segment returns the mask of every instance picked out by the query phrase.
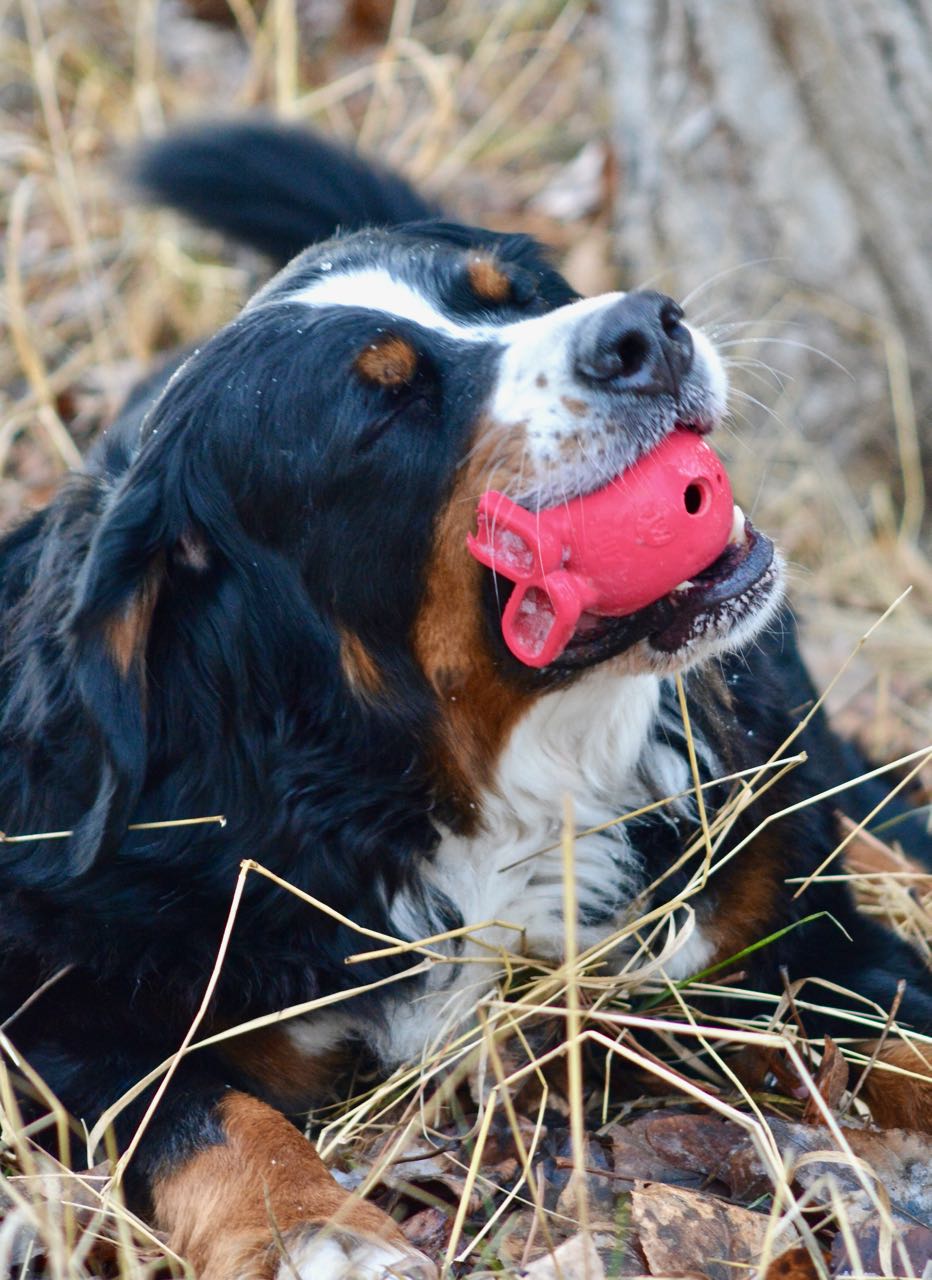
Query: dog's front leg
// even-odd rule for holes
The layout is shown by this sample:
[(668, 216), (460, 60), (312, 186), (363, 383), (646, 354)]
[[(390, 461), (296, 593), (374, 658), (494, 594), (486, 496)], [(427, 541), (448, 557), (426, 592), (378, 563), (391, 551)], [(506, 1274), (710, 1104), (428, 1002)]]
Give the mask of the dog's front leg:
[(397, 1225), (383, 1212), (344, 1191), (331, 1176), (311, 1143), (278, 1111), (245, 1093), (230, 1091), (223, 1095), (199, 1132), (188, 1135), (187, 1150), (160, 1162), (150, 1184), (156, 1226), (167, 1233), (170, 1246), (190, 1262), (201, 1280), (435, 1280), (435, 1265), (408, 1244)]

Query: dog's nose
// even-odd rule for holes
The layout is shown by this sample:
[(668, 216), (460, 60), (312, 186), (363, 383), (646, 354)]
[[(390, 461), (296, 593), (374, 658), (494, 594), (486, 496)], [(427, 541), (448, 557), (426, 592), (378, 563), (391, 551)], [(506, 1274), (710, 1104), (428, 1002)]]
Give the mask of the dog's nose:
[(682, 322), (683, 310), (672, 298), (654, 291), (634, 291), (602, 310), (590, 313), (580, 324), (575, 344), (574, 371), (582, 381), (643, 394), (669, 393), (677, 398), (681, 381), (689, 371), (693, 358), (693, 344), (690, 332)]

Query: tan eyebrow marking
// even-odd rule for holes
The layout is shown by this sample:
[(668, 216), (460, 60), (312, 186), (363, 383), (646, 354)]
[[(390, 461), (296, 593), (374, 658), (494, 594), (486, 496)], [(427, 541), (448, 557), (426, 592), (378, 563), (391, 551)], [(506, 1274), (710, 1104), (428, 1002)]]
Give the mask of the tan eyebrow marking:
[(417, 353), (406, 340), (396, 335), (389, 335), (369, 345), (356, 359), (356, 369), (367, 380), (383, 387), (395, 388), (411, 383), (417, 368)]
[(472, 289), (479, 298), (487, 302), (502, 303), (511, 295), (511, 283), (508, 277), (492, 258), (486, 255), (476, 255), (470, 262), (467, 268), (467, 275)]

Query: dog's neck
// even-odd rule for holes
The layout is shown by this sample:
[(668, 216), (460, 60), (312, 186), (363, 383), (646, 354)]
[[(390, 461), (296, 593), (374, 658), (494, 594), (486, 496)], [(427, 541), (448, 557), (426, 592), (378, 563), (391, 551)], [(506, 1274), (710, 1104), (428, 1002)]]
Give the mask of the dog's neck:
[[(673, 713), (670, 684), (653, 675), (621, 675), (608, 663), (564, 689), (544, 695), (531, 706), (513, 728), (499, 758), (493, 782), (480, 797), (479, 830), (466, 836), (446, 831), (424, 877), (438, 900), (452, 905), (462, 923), (499, 922), (476, 933), (480, 942), (544, 958), (560, 958), (564, 943), (564, 877), (561, 842), (567, 796), (575, 829), (574, 864), (581, 947), (590, 946), (612, 933), (624, 919), (632, 901), (650, 877), (626, 824), (613, 821), (625, 813), (689, 789), (689, 762), (676, 744), (683, 732)], [(465, 1016), (490, 979), (489, 969), (468, 965), (457, 971), (441, 966), (430, 975), (426, 997), (392, 1013), (390, 1036), (380, 1050), (388, 1062), (414, 1057), (447, 1022)], [(439, 915), (431, 922), (430, 896), (402, 894), (393, 903), (392, 924), (402, 935), (414, 938), (436, 931)], [(705, 961), (707, 947), (698, 932), (675, 957), (671, 977), (693, 971)], [(691, 814), (690, 802), (681, 800), (661, 808), (658, 821), (674, 825)], [(588, 835), (578, 834), (595, 827), (603, 829)]]

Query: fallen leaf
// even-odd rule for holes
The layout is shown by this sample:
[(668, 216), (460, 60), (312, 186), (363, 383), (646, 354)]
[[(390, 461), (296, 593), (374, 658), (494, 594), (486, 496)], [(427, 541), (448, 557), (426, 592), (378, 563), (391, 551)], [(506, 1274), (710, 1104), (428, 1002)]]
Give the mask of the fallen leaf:
[[(932, 1222), (932, 1145), (926, 1135), (893, 1129), (880, 1131), (843, 1128), (841, 1132), (855, 1156), (864, 1161), (890, 1202), (892, 1209), (904, 1219), (921, 1223)], [(837, 1144), (828, 1129), (771, 1119), (768, 1123), (780, 1150), (790, 1156), (791, 1176), (802, 1188), (810, 1188), (818, 1181), (831, 1176), (848, 1196), (849, 1214), (859, 1212), (870, 1217), (876, 1212), (873, 1198), (867, 1194), (850, 1163), (841, 1159)], [(825, 1154), (825, 1160), (819, 1160), (820, 1152)]]
[(580, 1234), (571, 1238), (546, 1255), (531, 1264), (524, 1273), (526, 1280), (605, 1280), (605, 1270), (593, 1240)]
[(452, 1218), (438, 1208), (430, 1207), (415, 1213), (400, 1224), (400, 1228), (409, 1242), (429, 1255), (439, 1256), (446, 1250), (452, 1229)]
[(681, 1164), (676, 1157), (671, 1158), (663, 1148), (663, 1135), (656, 1145), (650, 1136), (654, 1127), (670, 1117), (647, 1115), (625, 1124), (614, 1125), (608, 1132), (612, 1142), (616, 1182), (658, 1181), (687, 1186), (700, 1186), (705, 1180), (705, 1170), (694, 1171), (690, 1163)]
[(729, 1159), (736, 1148), (748, 1144), (747, 1133), (739, 1126), (715, 1116), (686, 1114), (688, 1115), (666, 1115), (650, 1119), (645, 1135), (649, 1146), (669, 1164), (681, 1171), (692, 1173), (704, 1184), (720, 1177), (720, 1170), (727, 1166)]
[(657, 1276), (701, 1276), (711, 1280), (733, 1280), (742, 1264), (751, 1266), (759, 1262), (768, 1228), (767, 1216), (691, 1190), (653, 1184), (636, 1187), (632, 1195), (632, 1222), (651, 1274)]
[[(830, 1036), (826, 1035), (822, 1058), (814, 1082), (819, 1094), (830, 1109), (836, 1109), (848, 1085), (849, 1069), (847, 1062)], [(820, 1124), (824, 1118), (814, 1098), (810, 1095), (807, 1099), (802, 1116), (803, 1122), (809, 1124)]]
[(864, 1223), (851, 1227), (858, 1257), (850, 1258), (841, 1232), (836, 1236), (831, 1253), (832, 1276), (870, 1273), (898, 1276), (921, 1276), (932, 1261), (932, 1229), (918, 1224), (902, 1226), (899, 1243), (905, 1254), (905, 1260), (897, 1247), (892, 1250), (893, 1271), (884, 1271), (880, 1253), (880, 1231), (877, 1223)]
[[(747, 1131), (733, 1122), (703, 1115), (681, 1114), (673, 1116), (649, 1116), (611, 1132), (616, 1154), (616, 1181), (639, 1167), (651, 1170), (646, 1180), (683, 1181), (680, 1171), (708, 1183), (712, 1178), (724, 1184), (733, 1199), (749, 1202), (768, 1192), (773, 1184)], [(932, 1145), (926, 1135), (896, 1129), (876, 1130), (842, 1127), (841, 1132), (856, 1158), (862, 1159), (882, 1186), (894, 1212), (905, 1221), (932, 1222)], [(851, 1211), (873, 1216), (875, 1205), (849, 1162), (845, 1160), (832, 1133), (826, 1127), (787, 1121), (774, 1117), (767, 1122), (779, 1150), (788, 1158), (791, 1178), (805, 1189), (830, 1176), (847, 1196)]]
[(546, 1233), (540, 1229), (540, 1221), (536, 1209), (524, 1209), (506, 1215), (496, 1232), (490, 1251), (509, 1273), (517, 1271), (550, 1254), (551, 1250), (571, 1237), (575, 1224), (559, 1219), (548, 1219)]

